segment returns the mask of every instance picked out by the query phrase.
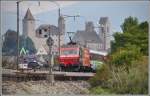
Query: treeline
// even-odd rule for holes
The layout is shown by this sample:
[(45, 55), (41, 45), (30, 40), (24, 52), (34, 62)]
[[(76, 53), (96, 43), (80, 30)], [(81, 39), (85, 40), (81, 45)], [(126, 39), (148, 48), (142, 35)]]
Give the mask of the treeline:
[(148, 94), (148, 23), (147, 21), (139, 23), (138, 19), (134, 17), (129, 17), (124, 20), (124, 22), (121, 26), (123, 32), (116, 32), (114, 35), (114, 41), (112, 41), (111, 46), (111, 52), (108, 57), (108, 59), (102, 67), (97, 72), (94, 78), (93, 78), (89, 81), (92, 87), (91, 88), (91, 93), (98, 94)]
[[(12, 56), (12, 55), (15, 56), (17, 55), (17, 32), (16, 32), (13, 30), (8, 30), (4, 35), (3, 45), (2, 43), (3, 47), (2, 48), (3, 55)], [(34, 44), (31, 38), (27, 37), (27, 38), (22, 37), (24, 36), (19, 36), (19, 50), (20, 52), (21, 48), (26, 48), (24, 49), (28, 50), (29, 54), (35, 53), (36, 51)]]

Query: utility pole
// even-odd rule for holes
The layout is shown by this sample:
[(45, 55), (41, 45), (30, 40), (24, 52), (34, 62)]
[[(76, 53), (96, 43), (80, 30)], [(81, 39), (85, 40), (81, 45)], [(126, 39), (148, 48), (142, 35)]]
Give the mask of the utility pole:
[(15, 2), (17, 3), (17, 69), (18, 71), (19, 61), (19, 1)]
[(49, 73), (47, 77), (48, 82), (52, 84), (50, 85), (54, 85), (54, 80), (53, 67), (52, 63), (54, 63), (50, 61), (53, 61), (50, 59), (54, 59), (52, 57), (52, 46), (54, 42), (50, 35), (50, 26), (49, 28), (49, 32), (48, 35), (49, 33), (48, 37), (49, 36), (47, 40), (47, 42), (46, 42), (49, 47), (49, 55), (48, 53), (49, 57), (48, 61), (49, 67)]
[[(60, 27), (58, 26), (59, 33), (58, 40), (58, 49), (59, 47), (58, 52), (59, 50), (58, 55), (60, 58), (60, 38), (61, 32), (60, 31)], [(60, 7), (59, 6), (58, 13), (58, 20), (61, 16), (59, 15), (61, 15), (60, 11)]]
[[(1, 69), (0, 73), (1, 71), (0, 78), (0, 85), (2, 85), (2, 53), (3, 41), (3, 38), (2, 35), (0, 31), (0, 36), (1, 39), (2, 38), (1, 40), (0, 38), (0, 42), (0, 46), (1, 44), (0, 49), (0, 71)], [(2, 96), (2, 86), (0, 86), (0, 96)]]

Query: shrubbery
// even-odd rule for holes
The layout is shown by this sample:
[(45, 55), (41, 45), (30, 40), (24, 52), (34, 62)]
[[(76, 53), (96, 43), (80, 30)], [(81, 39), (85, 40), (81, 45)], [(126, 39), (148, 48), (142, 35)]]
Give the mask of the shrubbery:
[(97, 94), (103, 94), (108, 93), (113, 94), (111, 93), (122, 94), (147, 94), (148, 92), (148, 63), (147, 58), (149, 57), (143, 57), (141, 61), (135, 61), (131, 67), (130, 66), (129, 73), (125, 70), (122, 70), (121, 68), (113, 66), (109, 67), (109, 65), (105, 64), (102, 69), (99, 70), (96, 74), (94, 78), (90, 79), (90, 83), (92, 87), (91, 90), (92, 93)]
[(126, 21), (122, 24), (123, 33), (117, 33), (114, 35), (114, 39), (115, 39), (112, 43), (112, 51), (109, 55), (109, 60), (107, 60), (106, 64), (103, 65), (101, 69), (98, 70), (95, 76), (91, 79), (89, 81), (92, 87), (91, 88), (91, 93), (98, 94), (108, 94), (106, 93), (113, 94), (148, 94), (148, 29), (148, 24), (149, 23), (145, 22), (138, 24), (138, 20), (135, 18), (130, 17), (124, 20)]

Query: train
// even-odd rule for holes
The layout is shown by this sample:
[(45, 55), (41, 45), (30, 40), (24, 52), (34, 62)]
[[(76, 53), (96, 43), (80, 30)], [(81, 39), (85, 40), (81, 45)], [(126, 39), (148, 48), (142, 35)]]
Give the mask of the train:
[(96, 70), (97, 69), (93, 67), (94, 63), (90, 61), (94, 61), (99, 63), (99, 62), (95, 60), (97, 59), (98, 61), (98, 59), (102, 61), (104, 61), (104, 58), (105, 60), (107, 54), (95, 54), (96, 52), (95, 53), (84, 46), (82, 46), (76, 43), (71, 41), (71, 42), (66, 45), (61, 46), (60, 51), (59, 62), (60, 70), (63, 71), (72, 71), (83, 72), (81, 71), (86, 72), (95, 72)]
[(76, 44), (77, 45), (65, 45), (60, 48), (60, 54), (59, 58), (60, 68), (62, 71), (84, 71), (82, 70), (87, 71), (91, 71), (92, 69), (91, 70), (90, 57), (89, 50), (87, 48), (83, 48)]
[[(98, 51), (90, 50), (85, 46), (81, 46), (81, 45), (74, 42), (70, 39), (70, 42), (65, 45), (62, 45), (60, 48), (60, 55), (56, 57), (54, 61), (58, 61), (53, 65), (53, 70), (58, 71), (75, 72), (96, 72), (96, 70), (99, 66), (103, 64), (103, 63), (107, 57), (107, 52)], [(48, 61), (46, 58), (44, 63), (44, 60), (42, 63), (36, 55), (30, 56), (29, 55), (24, 57), (24, 56), (20, 58), (20, 62), (19, 67), (21, 69), (36, 69), (45, 68), (45, 69), (49, 67)]]

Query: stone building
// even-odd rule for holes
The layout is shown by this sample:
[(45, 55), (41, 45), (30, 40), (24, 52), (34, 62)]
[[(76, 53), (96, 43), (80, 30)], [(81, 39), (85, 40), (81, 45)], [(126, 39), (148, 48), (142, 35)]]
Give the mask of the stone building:
[(108, 51), (110, 51), (110, 45), (111, 47), (110, 43), (111, 41), (110, 36), (111, 38), (110, 33), (110, 22), (108, 18), (109, 17), (101, 17), (99, 21), (100, 28), (98, 29), (100, 29), (99, 32), (99, 37), (101, 38), (103, 47), (102, 49)]
[[(36, 37), (38, 37), (40, 39), (45, 39), (46, 37), (46, 40), (49, 36), (50, 35), (54, 42), (53, 46), (52, 47), (52, 52), (56, 54), (58, 54), (58, 48), (59, 44), (58, 46), (59, 42), (58, 44), (59, 38), (59, 28), (53, 25), (47, 24), (42, 24), (44, 25), (40, 25), (36, 30)], [(60, 39), (60, 45), (63, 45), (64, 43), (64, 32), (63, 34), (61, 30)], [(47, 46), (42, 45), (45, 47)]]
[[(36, 41), (35, 34), (35, 20), (32, 14), (31, 13), (30, 9), (28, 7), (28, 9), (25, 15), (23, 21), (22, 19), (23, 25), (23, 34), (24, 40), (28, 37), (30, 37), (35, 44), (35, 47), (39, 47), (36, 45), (39, 45), (35, 43), (38, 43), (34, 41)], [(26, 44), (27, 43), (24, 43), (24, 47)]]
[(94, 27), (93, 22), (86, 22), (85, 25), (85, 30), (77, 31), (73, 38), (73, 42), (74, 41), (80, 44), (89, 48), (89, 49), (96, 50), (100, 51), (100, 50), (102, 47), (102, 41), (99, 37), (94, 29)]
[(109, 38), (110, 34), (110, 23), (108, 19), (108, 17), (101, 17), (99, 23), (100, 24), (99, 27), (99, 31), (98, 35), (94, 29), (94, 25), (93, 22), (90, 21), (85, 23), (85, 30), (77, 31), (74, 36), (73, 39), (74, 41), (79, 43), (80, 44), (85, 46), (92, 50), (101, 51), (105, 51), (109, 52), (110, 50), (110, 36)]
[(49, 49), (46, 47), (48, 47), (46, 43), (46, 41), (49, 35), (50, 33), (50, 35), (54, 41), (54, 43), (52, 47), (52, 51), (54, 54), (58, 54), (58, 47), (59, 31), (60, 33), (60, 44), (63, 45), (64, 43), (65, 25), (65, 21), (63, 17), (61, 15), (60, 18), (58, 20), (58, 27), (54, 25), (46, 24), (44, 24), (40, 25), (36, 30), (35, 25), (35, 20), (30, 10), (31, 9), (28, 9), (25, 16), (23, 20), (23, 36), (25, 39), (28, 35), (31, 38), (34, 43), (36, 49), (38, 50), (43, 47), (46, 49)]

